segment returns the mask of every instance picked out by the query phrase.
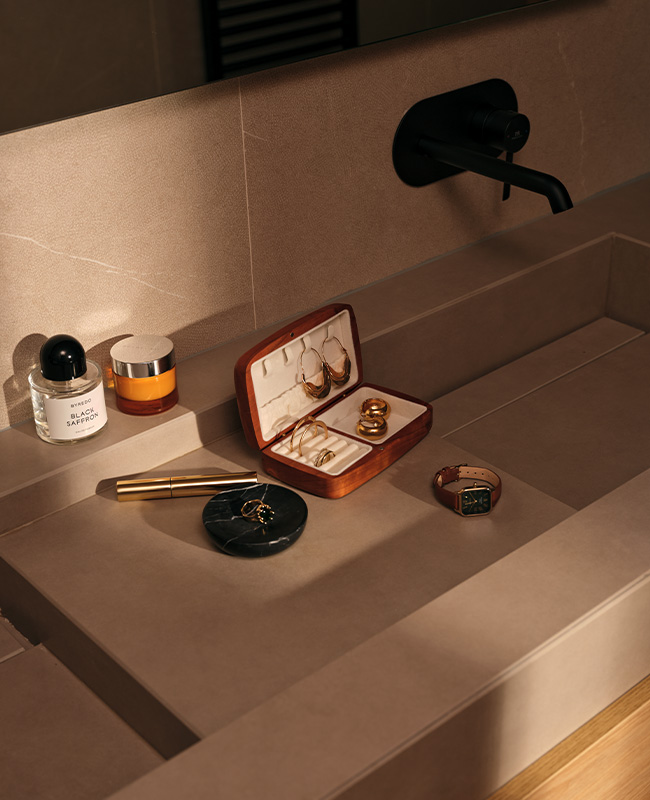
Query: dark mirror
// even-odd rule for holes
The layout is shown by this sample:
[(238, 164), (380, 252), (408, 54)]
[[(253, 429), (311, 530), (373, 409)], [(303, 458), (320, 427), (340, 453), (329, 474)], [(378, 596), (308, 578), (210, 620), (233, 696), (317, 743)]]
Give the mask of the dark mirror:
[(3, 84), (0, 94), (0, 133), (172, 92), (219, 80), (465, 20), (549, 0), (110, 0), (63, 0), (59, 2), (22, 3), (11, 0), (0, 0), (0, 72)]

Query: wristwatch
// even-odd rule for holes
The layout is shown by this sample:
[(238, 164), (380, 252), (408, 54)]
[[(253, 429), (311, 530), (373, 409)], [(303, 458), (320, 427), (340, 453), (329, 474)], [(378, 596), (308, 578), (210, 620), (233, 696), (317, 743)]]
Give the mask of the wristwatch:
[[(463, 516), (472, 516), (488, 514), (496, 504), (501, 494), (501, 479), (496, 473), (489, 469), (461, 464), (462, 465), (444, 467), (436, 473), (433, 484), (435, 497), (442, 503)], [(453, 491), (444, 488), (446, 484), (454, 482), (462, 479), (479, 480), (489, 483), (490, 486), (479, 485), (475, 482), (473, 486)]]

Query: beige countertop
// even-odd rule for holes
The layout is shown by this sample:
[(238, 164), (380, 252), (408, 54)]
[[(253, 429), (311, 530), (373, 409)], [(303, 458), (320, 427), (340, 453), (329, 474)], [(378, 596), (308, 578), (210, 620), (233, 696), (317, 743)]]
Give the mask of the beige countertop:
[[(637, 298), (650, 283), (649, 181), (640, 181), (587, 202), (569, 214), (548, 218), (348, 296), (360, 322), (366, 379), (433, 400), (434, 431), (398, 462), (347, 497), (335, 501), (304, 495), (310, 515), (304, 533), (289, 550), (269, 558), (249, 561), (225, 556), (212, 547), (200, 519), (207, 497), (118, 504), (114, 479), (146, 471), (149, 475), (260, 468), (259, 459), (236, 429), (231, 372), (235, 358), (265, 334), (261, 332), (180, 365), (181, 406), (156, 420), (129, 419), (112, 408), (108, 434), (77, 448), (47, 447), (27, 425), (2, 433), (3, 479), (2, 507), (6, 533), (0, 537), (0, 604), (11, 620), (46, 646), (170, 760), (116, 794), (115, 798), (376, 798), (412, 797), (479, 798), (489, 793), (650, 672), (650, 544), (645, 499), (650, 491), (650, 425), (642, 414), (650, 384), (647, 373), (650, 308)], [(439, 467), (464, 462), (495, 467), (504, 482), (503, 498), (489, 517), (465, 520), (437, 503), (430, 485)], [(441, 275), (452, 275), (439, 294), (432, 286)], [(459, 332), (441, 341), (440, 330)]]

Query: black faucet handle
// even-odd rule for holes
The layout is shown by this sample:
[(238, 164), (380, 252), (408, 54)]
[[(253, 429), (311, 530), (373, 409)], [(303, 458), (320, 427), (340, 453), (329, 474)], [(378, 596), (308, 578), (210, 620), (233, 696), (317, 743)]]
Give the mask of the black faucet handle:
[(516, 111), (487, 105), (482, 105), (473, 109), (469, 116), (470, 133), (478, 143), (490, 146), (509, 153), (517, 152), (526, 144), (530, 131), (530, 123), (526, 116)]
[[(508, 200), (510, 196), (511, 184), (509, 183), (504, 183), (502, 197), (502, 201)], [(507, 151), (506, 154), (505, 161), (509, 164), (513, 163), (513, 151)]]
[[(479, 143), (494, 147), (506, 153), (505, 160), (508, 164), (513, 164), (513, 154), (523, 148), (530, 134), (530, 123), (526, 116), (514, 110), (506, 109), (485, 105), (474, 109), (469, 118), (470, 132), (474, 139)], [(502, 200), (506, 201), (510, 196), (511, 185), (504, 182)]]

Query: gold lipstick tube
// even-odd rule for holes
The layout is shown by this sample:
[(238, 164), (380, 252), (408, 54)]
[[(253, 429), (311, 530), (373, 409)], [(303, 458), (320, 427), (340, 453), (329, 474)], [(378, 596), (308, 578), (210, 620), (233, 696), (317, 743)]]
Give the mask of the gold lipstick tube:
[(243, 488), (254, 485), (258, 482), (256, 472), (244, 472), (240, 473), (230, 473), (153, 478), (144, 478), (129, 480), (120, 480), (116, 482), (117, 500), (122, 501), (141, 500), (208, 495), (213, 495), (222, 490), (236, 488)]

